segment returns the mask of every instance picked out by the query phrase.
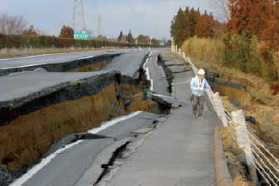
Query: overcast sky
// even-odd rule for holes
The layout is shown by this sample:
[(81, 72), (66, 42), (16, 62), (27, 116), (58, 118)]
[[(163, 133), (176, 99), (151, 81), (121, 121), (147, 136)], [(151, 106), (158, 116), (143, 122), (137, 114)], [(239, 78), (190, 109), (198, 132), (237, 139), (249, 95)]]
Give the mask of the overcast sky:
[[(98, 11), (101, 15), (101, 34), (110, 37), (117, 37), (121, 29), (126, 35), (130, 28), (133, 35), (142, 34), (150, 35), (157, 38), (170, 38), (170, 26), (172, 18), (177, 12), (180, 7), (186, 7), (186, 6), (198, 8), (203, 11), (204, 10), (213, 11), (212, 0), (86, 0), (85, 12), (86, 26), (96, 34)], [(51, 35), (58, 35), (63, 24), (72, 26), (73, 22), (73, 12), (74, 0), (0, 0), (0, 13), (7, 13), (11, 15), (22, 15), (29, 23), (34, 25), (34, 27)]]

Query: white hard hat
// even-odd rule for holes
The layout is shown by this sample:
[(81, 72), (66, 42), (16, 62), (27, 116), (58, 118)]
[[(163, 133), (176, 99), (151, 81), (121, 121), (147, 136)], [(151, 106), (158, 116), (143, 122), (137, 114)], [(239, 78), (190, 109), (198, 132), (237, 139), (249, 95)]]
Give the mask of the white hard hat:
[(200, 74), (204, 75), (205, 73), (204, 69), (199, 69), (198, 74)]

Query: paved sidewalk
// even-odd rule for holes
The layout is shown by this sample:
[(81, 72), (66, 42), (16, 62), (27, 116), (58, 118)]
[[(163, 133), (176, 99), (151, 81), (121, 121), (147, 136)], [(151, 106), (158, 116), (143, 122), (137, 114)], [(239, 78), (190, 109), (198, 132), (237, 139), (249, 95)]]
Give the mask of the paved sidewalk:
[(187, 71), (185, 67), (177, 65), (177, 59), (171, 56), (170, 51), (162, 54), (163, 58), (167, 60), (166, 64), (170, 66), (172, 71), (179, 72), (174, 74), (173, 84), (172, 89), (173, 89), (172, 96), (184, 103), (182, 108), (174, 109), (167, 120), (162, 124), (144, 142), (136, 151), (133, 155), (126, 159), (124, 163), (112, 178), (106, 185), (113, 186), (200, 186), (210, 186), (214, 185), (213, 149), (213, 133), (214, 127), (218, 122), (213, 112), (209, 111), (207, 105), (204, 112), (205, 120), (192, 120), (191, 115), (191, 103), (189, 99), (191, 95), (190, 86), (190, 81), (193, 75), (191, 71)]

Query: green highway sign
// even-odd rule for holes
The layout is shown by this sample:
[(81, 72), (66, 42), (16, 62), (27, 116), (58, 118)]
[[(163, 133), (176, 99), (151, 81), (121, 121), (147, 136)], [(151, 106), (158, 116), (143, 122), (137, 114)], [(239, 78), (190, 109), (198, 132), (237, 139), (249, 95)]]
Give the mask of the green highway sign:
[(74, 31), (74, 39), (78, 39), (87, 40), (89, 39), (89, 32), (87, 31)]
[(160, 42), (159, 45), (160, 46), (165, 46), (165, 43), (164, 42)]

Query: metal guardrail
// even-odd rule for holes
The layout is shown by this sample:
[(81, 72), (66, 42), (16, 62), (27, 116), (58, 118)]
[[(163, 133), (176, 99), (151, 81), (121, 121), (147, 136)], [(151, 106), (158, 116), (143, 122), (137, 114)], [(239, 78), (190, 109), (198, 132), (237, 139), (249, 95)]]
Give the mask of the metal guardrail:
[[(255, 135), (248, 130), (246, 125), (244, 112), (242, 110), (236, 111), (231, 113), (225, 109), (224, 109), (221, 98), (218, 93), (213, 93), (212, 89), (206, 90), (206, 92), (209, 99), (213, 106), (215, 111), (222, 122), (223, 126), (227, 128), (235, 143), (245, 152), (246, 160), (250, 173), (253, 183), (259, 184), (258, 181), (256, 172), (258, 172), (261, 176), (267, 185), (272, 186), (279, 186), (279, 160), (271, 153), (263, 142)], [(172, 52), (180, 55), (185, 61), (189, 63), (194, 73), (197, 75), (198, 70), (195, 66), (190, 58), (176, 46), (172, 46)]]

